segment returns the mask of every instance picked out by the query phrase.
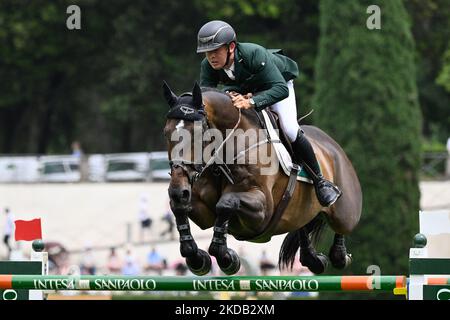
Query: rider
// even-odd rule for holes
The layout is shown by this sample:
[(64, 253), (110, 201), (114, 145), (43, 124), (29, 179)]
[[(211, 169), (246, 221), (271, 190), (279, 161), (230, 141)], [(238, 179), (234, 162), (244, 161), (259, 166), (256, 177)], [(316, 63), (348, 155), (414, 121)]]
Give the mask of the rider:
[(297, 164), (300, 159), (306, 163), (313, 179), (318, 200), (324, 206), (330, 206), (341, 196), (341, 191), (333, 184), (324, 178), (312, 147), (298, 124), (293, 79), (297, 77), (299, 72), (296, 62), (283, 55), (281, 50), (269, 50), (257, 44), (237, 42), (235, 30), (227, 23), (217, 20), (209, 22), (202, 26), (198, 33), (198, 39), (197, 53), (205, 53), (206, 57), (201, 64), (200, 85), (204, 87), (216, 87), (219, 83), (225, 85), (224, 90), (229, 92), (235, 107), (245, 109), (254, 108), (258, 111), (269, 107), (278, 114), (282, 129), (291, 141)]

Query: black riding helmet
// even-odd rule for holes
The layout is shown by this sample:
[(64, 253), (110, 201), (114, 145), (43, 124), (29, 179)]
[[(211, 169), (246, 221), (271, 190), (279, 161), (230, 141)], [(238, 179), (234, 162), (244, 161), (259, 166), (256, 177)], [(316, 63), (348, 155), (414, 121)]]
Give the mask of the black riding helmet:
[(228, 45), (232, 42), (236, 42), (236, 34), (233, 28), (227, 23), (223, 21), (218, 20), (214, 20), (209, 22), (202, 26), (198, 33), (197, 40), (198, 40), (197, 53), (201, 53), (211, 51), (216, 49), (224, 45)]

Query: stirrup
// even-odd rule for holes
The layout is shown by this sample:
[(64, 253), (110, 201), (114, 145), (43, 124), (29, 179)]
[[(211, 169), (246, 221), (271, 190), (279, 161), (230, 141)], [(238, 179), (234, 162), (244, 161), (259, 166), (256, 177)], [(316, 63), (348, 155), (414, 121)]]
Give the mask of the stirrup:
[(323, 178), (321, 178), (315, 185), (315, 187), (316, 195), (318, 199), (320, 204), (325, 207), (329, 207), (333, 205), (341, 196), (342, 195), (342, 191), (335, 185), (331, 182)]

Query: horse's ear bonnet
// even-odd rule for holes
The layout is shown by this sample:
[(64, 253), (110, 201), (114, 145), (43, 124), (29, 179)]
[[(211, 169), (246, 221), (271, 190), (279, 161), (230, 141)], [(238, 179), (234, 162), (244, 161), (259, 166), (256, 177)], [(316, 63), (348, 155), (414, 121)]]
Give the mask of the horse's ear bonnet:
[(175, 105), (178, 99), (177, 98), (177, 97), (172, 91), (168, 85), (164, 80), (163, 82), (163, 89), (164, 95), (168, 103), (171, 108)]
[(202, 93), (200, 88), (197, 82), (195, 82), (192, 92), (193, 99), (193, 103), (197, 108), (197, 106), (202, 107), (203, 105), (202, 97)]
[(195, 84), (193, 88), (192, 93), (184, 93), (178, 97), (174, 94), (166, 82), (164, 80), (163, 84), (163, 88), (165, 97), (169, 105), (170, 109), (166, 117), (169, 119), (179, 119), (189, 121), (198, 121), (203, 120), (205, 115), (204, 106), (202, 100), (202, 95), (201, 90), (197, 82)]

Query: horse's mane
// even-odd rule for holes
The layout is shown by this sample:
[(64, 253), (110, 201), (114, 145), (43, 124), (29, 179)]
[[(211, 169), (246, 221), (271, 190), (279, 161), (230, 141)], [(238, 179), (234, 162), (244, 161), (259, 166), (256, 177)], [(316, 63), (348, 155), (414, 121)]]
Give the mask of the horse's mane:
[[(258, 117), (255, 111), (250, 109), (241, 109), (243, 115), (255, 125), (255, 126), (260, 127), (261, 127)], [(229, 97), (228, 94), (216, 88), (208, 87), (201, 87), (202, 93), (205, 92), (213, 92), (221, 94), (227, 97)]]

